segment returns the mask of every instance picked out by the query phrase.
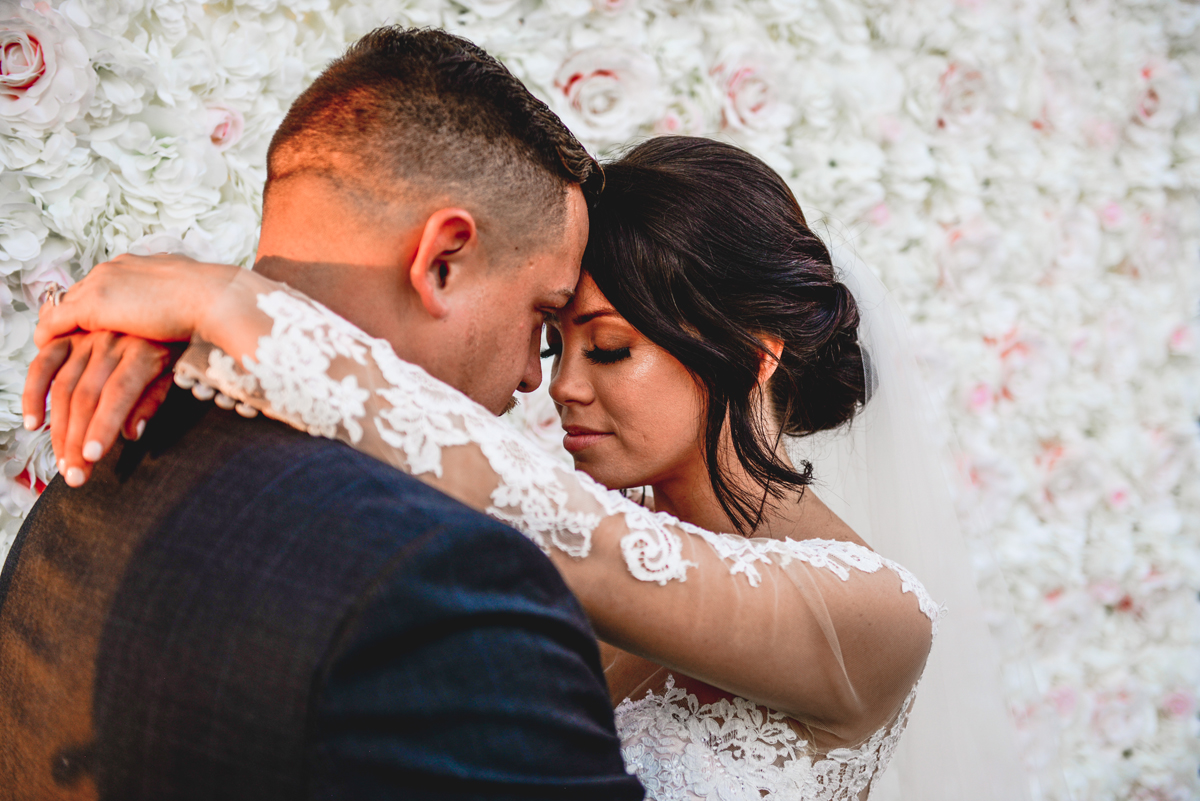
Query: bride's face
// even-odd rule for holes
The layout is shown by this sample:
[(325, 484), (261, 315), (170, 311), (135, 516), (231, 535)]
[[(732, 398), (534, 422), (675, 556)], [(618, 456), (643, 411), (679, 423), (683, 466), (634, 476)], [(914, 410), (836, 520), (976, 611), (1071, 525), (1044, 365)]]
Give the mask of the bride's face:
[(574, 458), (576, 466), (610, 488), (616, 489), (657, 484), (678, 477), (706, 476), (699, 438), (703, 417), (703, 400), (700, 389), (687, 369), (666, 351), (640, 334), (613, 308), (586, 272), (576, 288), (576, 296), (547, 327), (547, 342), (555, 356), (550, 389), (566, 433), (563, 444)]

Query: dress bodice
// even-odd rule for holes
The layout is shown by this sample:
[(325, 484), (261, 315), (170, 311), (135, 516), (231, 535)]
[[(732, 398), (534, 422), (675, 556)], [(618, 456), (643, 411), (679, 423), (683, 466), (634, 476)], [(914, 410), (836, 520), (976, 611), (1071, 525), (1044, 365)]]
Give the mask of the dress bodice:
[[(904, 731), (918, 689), (914, 686), (893, 718), (853, 748), (819, 749), (803, 735), (804, 728), (780, 713), (737, 696), (723, 697), (705, 704), (668, 674), (664, 685), (638, 698), (625, 698), (614, 711), (626, 767), (637, 775), (647, 790), (647, 801), (856, 801), (865, 800), (875, 780), (886, 769)], [(755, 580), (754, 562), (774, 551), (832, 571), (846, 582), (851, 577), (848, 568), (870, 573), (885, 567), (900, 576), (903, 592), (912, 592), (935, 627), (941, 611), (922, 586), (907, 570), (854, 543), (823, 540), (787, 541), (720, 539), (727, 553), (738, 555), (731, 568)]]
[(663, 689), (636, 699), (626, 699), (614, 710), (625, 763), (646, 788), (648, 801), (760, 801), (766, 800), (849, 801), (864, 799), (874, 779), (885, 770), (903, 732), (917, 690), (914, 686), (897, 717), (855, 748), (841, 748), (823, 752), (812, 747), (781, 714), (738, 697), (702, 705), (695, 695), (677, 686), (670, 675)]

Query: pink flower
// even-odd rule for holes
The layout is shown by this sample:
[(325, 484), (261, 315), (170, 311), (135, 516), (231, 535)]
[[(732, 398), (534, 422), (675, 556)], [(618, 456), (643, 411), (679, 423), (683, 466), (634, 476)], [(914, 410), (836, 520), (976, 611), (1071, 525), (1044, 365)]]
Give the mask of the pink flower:
[(981, 71), (952, 62), (939, 78), (939, 87), (942, 100), (942, 107), (937, 123), (939, 129), (961, 130), (980, 127), (988, 116), (989, 102), (988, 87), (984, 75)]
[(1183, 324), (1176, 327), (1171, 333), (1169, 339), (1169, 348), (1172, 353), (1182, 355), (1190, 354), (1193, 351), (1195, 339), (1192, 326)]
[(1099, 603), (1106, 606), (1113, 606), (1122, 598), (1123, 592), (1119, 584), (1111, 578), (1105, 578), (1092, 583), (1088, 588), (1089, 595)]
[(9, 17), (0, 21), (0, 117), (15, 127), (22, 127), (39, 133), (74, 120), (89, 105), (97, 80), (86, 49), (68, 20), (44, 2), (33, 4), (27, 1), (19, 6), (8, 2)]
[(1119, 129), (1110, 121), (1098, 119), (1091, 119), (1084, 125), (1086, 140), (1094, 147), (1104, 150), (1110, 149), (1116, 144), (1119, 136)]
[(779, 101), (775, 74), (761, 54), (746, 45), (727, 47), (710, 72), (722, 91), (723, 122), (725, 127), (737, 130), (762, 130), (786, 125), (790, 120), (790, 110)]
[(902, 122), (894, 116), (888, 115), (881, 115), (877, 121), (879, 133), (883, 142), (888, 143), (893, 143), (899, 140), (902, 136), (904, 132), (904, 127)]
[(979, 384), (971, 391), (968, 401), (968, 405), (971, 410), (977, 412), (981, 412), (990, 406), (993, 400), (993, 393), (989, 386), (985, 384)]
[(1078, 698), (1078, 694), (1073, 687), (1066, 686), (1059, 686), (1050, 691), (1046, 696), (1060, 717), (1069, 717), (1077, 706)]
[(1121, 205), (1115, 201), (1110, 201), (1101, 210), (1100, 216), (1104, 227), (1111, 229), (1119, 226), (1125, 221), (1125, 214)]
[(1117, 511), (1121, 511), (1128, 507), (1130, 498), (1129, 492), (1127, 488), (1119, 487), (1107, 493), (1107, 500), (1111, 508)]
[(1187, 690), (1178, 690), (1169, 694), (1163, 699), (1162, 706), (1163, 710), (1173, 717), (1181, 718), (1189, 716), (1194, 712), (1196, 704), (1196, 697)]
[(567, 104), (563, 114), (570, 127), (585, 139), (621, 141), (633, 135), (642, 124), (648, 122), (656, 110), (659, 76), (657, 65), (645, 53), (623, 48), (593, 47), (575, 52), (561, 66), (555, 78), (555, 84)]
[(238, 142), (244, 132), (244, 117), (238, 109), (220, 104), (212, 104), (207, 107), (207, 126), (210, 133), (210, 139), (218, 151), (224, 151)]
[(885, 202), (881, 202), (871, 209), (867, 216), (871, 222), (877, 226), (883, 226), (890, 222), (891, 217), (889, 207)]

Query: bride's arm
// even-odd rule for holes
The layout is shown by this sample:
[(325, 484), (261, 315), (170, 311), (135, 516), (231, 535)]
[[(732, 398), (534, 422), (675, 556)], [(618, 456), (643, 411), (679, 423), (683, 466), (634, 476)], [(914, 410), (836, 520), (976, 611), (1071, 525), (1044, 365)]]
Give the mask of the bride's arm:
[(918, 678), (930, 645), (932, 607), (917, 583), (868, 551), (839, 543), (777, 543), (700, 532), (665, 515), (653, 514), (561, 465), (467, 397), (396, 357), (387, 343), (372, 339), (307, 298), (252, 273), (238, 273), (212, 301), (213, 312), (195, 315), (195, 335), (209, 343), (191, 347), (177, 368), (184, 376), (203, 379), (231, 397), (315, 434), (336, 437), (520, 529), (544, 548), (582, 603), (601, 638), (674, 669), (797, 717), (846, 744), (865, 736), (891, 717)]

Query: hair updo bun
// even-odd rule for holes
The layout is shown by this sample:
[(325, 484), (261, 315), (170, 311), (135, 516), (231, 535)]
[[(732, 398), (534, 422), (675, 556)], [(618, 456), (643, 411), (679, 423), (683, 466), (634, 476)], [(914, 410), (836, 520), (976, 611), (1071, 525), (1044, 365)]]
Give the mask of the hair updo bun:
[(816, 341), (811, 349), (803, 347), (807, 342), (803, 337), (787, 340), (776, 377), (771, 382), (772, 398), (785, 434), (803, 435), (836, 428), (849, 422), (866, 399), (866, 379), (863, 354), (858, 341), (859, 312), (854, 298), (844, 284), (836, 282), (831, 285), (831, 299), (823, 322), (828, 335), (824, 342)]
[[(742, 533), (751, 533), (762, 519), (764, 492), (752, 493), (730, 481), (719, 467), (718, 451), (726, 425), (739, 462), (766, 493), (778, 500), (788, 488), (802, 488), (811, 482), (811, 464), (792, 467), (778, 457), (778, 433), (801, 435), (833, 428), (850, 421), (865, 398), (864, 362), (857, 335), (859, 312), (852, 294), (836, 278), (827, 247), (807, 226), (802, 210), (785, 182), (765, 163), (739, 148), (707, 139), (671, 136), (648, 140), (605, 168), (606, 188), (591, 204), (591, 231), (582, 265), (617, 311), (644, 335), (678, 359), (703, 387), (705, 398), (704, 452), (712, 485), (721, 506)], [(782, 355), (768, 388), (780, 431), (772, 432), (761, 418), (756, 390), (761, 360), (772, 358), (762, 338), (783, 341)]]

